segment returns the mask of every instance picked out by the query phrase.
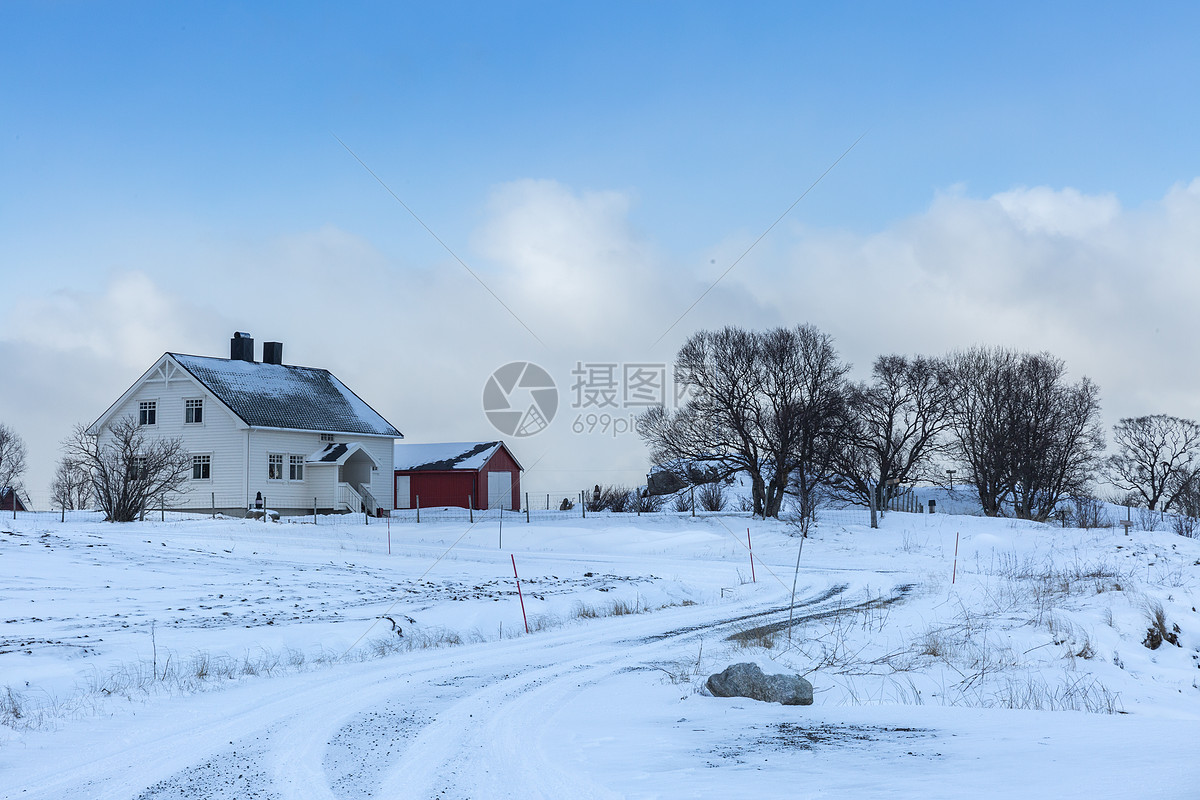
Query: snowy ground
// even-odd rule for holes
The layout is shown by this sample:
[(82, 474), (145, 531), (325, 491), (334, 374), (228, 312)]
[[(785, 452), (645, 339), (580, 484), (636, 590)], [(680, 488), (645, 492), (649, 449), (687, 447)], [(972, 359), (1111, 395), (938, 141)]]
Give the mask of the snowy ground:
[[(1200, 797), (1200, 768), (1194, 756), (1200, 716), (1200, 542), (1165, 532), (1079, 531), (1004, 520), (890, 513), (879, 531), (829, 518), (803, 545), (792, 628), (788, 606), (799, 540), (786, 525), (731, 516), (700, 518), (597, 516), (569, 522), (505, 522), (502, 549), (497, 522), (397, 524), (387, 525), (280, 523), (195, 519), (118, 526), (23, 517), (0, 521), (0, 797), (13, 798), (921, 797)], [(807, 675), (816, 688), (814, 706), (790, 707), (706, 696), (705, 677), (740, 660)], [(1143, 643), (1159, 608), (1163, 631), (1179, 640), (1150, 650)], [(532, 633), (526, 634), (512, 569), (515, 558)], [(755, 552), (753, 575), (745, 544), (748, 525)]]

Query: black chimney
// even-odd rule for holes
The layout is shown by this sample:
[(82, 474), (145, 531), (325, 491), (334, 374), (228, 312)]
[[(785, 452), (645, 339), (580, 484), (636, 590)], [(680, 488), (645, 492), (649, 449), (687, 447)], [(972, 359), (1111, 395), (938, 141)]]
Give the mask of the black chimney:
[(230, 360), (240, 360), (252, 363), (254, 362), (254, 341), (252, 337), (249, 333), (241, 332), (235, 332), (231, 340)]
[(282, 365), (282, 352), (283, 344), (280, 342), (265, 342), (263, 346), (263, 363), (269, 364)]

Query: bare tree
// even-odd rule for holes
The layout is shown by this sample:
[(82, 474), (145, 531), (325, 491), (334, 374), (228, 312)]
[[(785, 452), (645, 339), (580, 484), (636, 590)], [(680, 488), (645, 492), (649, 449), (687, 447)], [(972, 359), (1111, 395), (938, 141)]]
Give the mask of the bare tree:
[(14, 493), (14, 503), (16, 497), (16, 493), (23, 488), (21, 479), (26, 469), (26, 448), (22, 438), (12, 429), (0, 422), (0, 490), (11, 488)]
[(1166, 415), (1151, 415), (1134, 418), (1123, 418), (1114, 427), (1114, 444), (1117, 452), (1106, 461), (1106, 473), (1110, 482), (1120, 489), (1137, 493), (1148, 509), (1153, 511), (1163, 501), (1161, 510), (1168, 511), (1200, 462), (1200, 426), (1194, 421)]
[(84, 426), (78, 424), (63, 444), (64, 458), (74, 462), (87, 471), (96, 500), (110, 522), (127, 522), (139, 518), (153, 500), (164, 501), (183, 487), (190, 473), (190, 457), (179, 438), (149, 439), (135, 417), (129, 416), (108, 424), (99, 435), (90, 435)]
[(1006, 439), (1009, 433), (1005, 426), (1005, 397), (1011, 393), (1011, 374), (1019, 356), (1013, 350), (975, 348), (952, 354), (947, 361), (953, 396), (951, 409), (952, 453), (961, 466), (960, 473), (974, 485), (985, 515), (1000, 516), (1003, 501), (1011, 494), (1010, 446)]
[(1028, 356), (1023, 361), (1017, 411), (1013, 418), (1015, 430), (1013, 501), (1014, 513), (1020, 518), (1046, 521), (1065, 497), (1086, 493), (1101, 466), (1105, 441), (1099, 419), (1100, 407), (1098, 387), (1085, 377), (1073, 385), (1064, 383), (1065, 366), (1062, 361), (1047, 354)]
[(952, 451), (968, 480), (975, 485), (984, 512), (990, 516), (1001, 515), (1004, 502), (1011, 501), (1015, 516), (1044, 521), (1065, 496), (1084, 493), (1099, 466), (1104, 443), (1099, 421), (1099, 390), (1086, 377), (1074, 385), (1066, 383), (1064, 362), (1048, 354), (1027, 354), (1001, 348), (976, 348), (951, 355), (948, 361), (953, 394), (951, 419)]
[(887, 487), (930, 478), (932, 459), (945, 452), (947, 445), (942, 435), (950, 425), (950, 384), (941, 361), (919, 356), (912, 359), (897, 355), (880, 356), (874, 364), (871, 383), (850, 384), (847, 391), (847, 403), (850, 421), (834, 460), (834, 490), (841, 497), (868, 503), (873, 492), (876, 507), (882, 508), (890, 498)]
[(55, 476), (51, 485), (52, 501), (58, 508), (68, 510), (86, 509), (91, 506), (94, 497), (90, 473), (80, 461), (63, 456), (57, 466)]
[(690, 337), (676, 356), (675, 377), (690, 387), (688, 403), (673, 413), (661, 407), (650, 409), (638, 419), (638, 430), (657, 462), (695, 462), (713, 466), (716, 481), (744, 471), (750, 478), (755, 515), (777, 517), (791, 481), (805, 485), (823, 480), (832, 436), (842, 423), (844, 375), (848, 367), (839, 359), (828, 336), (810, 326), (755, 332), (729, 327), (719, 331), (701, 331)]
[(760, 336), (765, 371), (764, 390), (767, 411), (762, 428), (763, 439), (770, 444), (770, 476), (763, 508), (766, 516), (778, 517), (786, 492), (803, 501), (813, 500), (830, 480), (832, 458), (847, 427), (845, 376), (850, 367), (837, 354), (831, 338), (810, 324), (790, 329), (773, 329)]
[(1200, 468), (1193, 470), (1180, 478), (1178, 485), (1174, 487), (1172, 500), (1177, 513), (1184, 516), (1200, 520)]
[(754, 413), (757, 408), (761, 373), (754, 334), (744, 330), (728, 327), (720, 331), (702, 331), (692, 335), (676, 355), (675, 379), (690, 386), (691, 396), (683, 407), (672, 413), (661, 406), (650, 408), (638, 418), (638, 433), (647, 443), (656, 462), (702, 462), (715, 469), (714, 479), (722, 479), (740, 472), (746, 472), (751, 478), (756, 514), (762, 515), (765, 483), (762, 477), (763, 445), (755, 434)]

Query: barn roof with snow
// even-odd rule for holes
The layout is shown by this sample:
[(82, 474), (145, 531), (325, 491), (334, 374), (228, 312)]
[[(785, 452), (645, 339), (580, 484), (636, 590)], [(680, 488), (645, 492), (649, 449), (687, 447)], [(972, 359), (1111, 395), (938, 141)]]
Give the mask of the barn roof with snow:
[(398, 443), (394, 445), (394, 469), (398, 471), (424, 471), (479, 470), (491, 459), (499, 449), (503, 448), (512, 460), (517, 463), (511, 452), (500, 440), (489, 442), (470, 442), (415, 444), (404, 444)]

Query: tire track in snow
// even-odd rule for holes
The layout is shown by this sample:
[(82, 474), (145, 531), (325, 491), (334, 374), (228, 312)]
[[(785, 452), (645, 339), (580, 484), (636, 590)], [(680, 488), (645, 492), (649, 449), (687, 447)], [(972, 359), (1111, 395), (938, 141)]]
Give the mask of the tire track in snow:
[[(554, 737), (553, 710), (567, 706), (581, 691), (632, 669), (643, 669), (676, 652), (682, 642), (788, 612), (788, 605), (702, 620), (714, 611), (706, 605), (620, 618), (466, 648), (427, 651), (298, 676), (267, 693), (245, 686), (232, 712), (196, 716), (194, 727), (180, 726), (169, 738), (140, 743), (144, 750), (118, 749), (55, 781), (60, 790), (24, 796), (137, 798), (141, 800), (169, 800), (186, 797), (269, 798), (273, 800), (359, 800), (363, 798), (610, 797), (619, 796), (590, 777), (566, 771), (548, 755)], [(844, 584), (819, 589), (797, 602), (797, 622), (847, 611)], [(138, 756), (146, 763), (176, 766), (156, 775), (140, 770), (140, 778), (154, 783), (133, 788), (125, 766)], [(696, 624), (661, 629), (680, 617), (698, 619)]]

